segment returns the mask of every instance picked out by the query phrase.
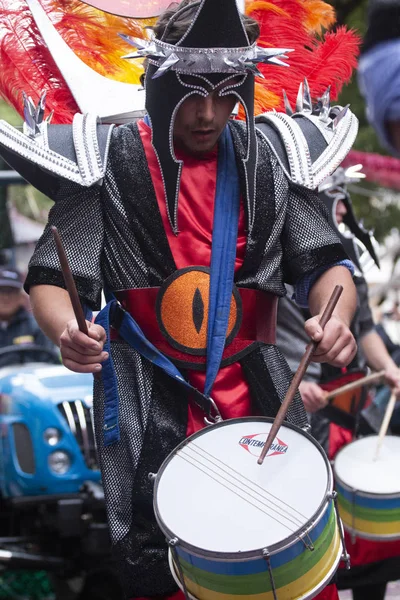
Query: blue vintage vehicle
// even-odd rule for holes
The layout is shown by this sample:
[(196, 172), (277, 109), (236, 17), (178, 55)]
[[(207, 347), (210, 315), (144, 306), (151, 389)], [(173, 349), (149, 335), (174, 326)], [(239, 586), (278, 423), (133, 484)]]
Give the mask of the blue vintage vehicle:
[[(59, 358), (48, 351), (48, 359), (57, 364), (39, 363), (22, 364), (26, 355), (32, 356), (33, 346), (3, 348), (0, 352), (15, 352), (17, 364), (0, 369), (0, 565), (15, 569), (23, 568), (42, 569), (52, 573), (52, 578), (60, 592), (56, 597), (67, 600), (78, 598), (108, 600), (119, 598), (118, 585), (110, 565), (109, 552), (110, 545), (104, 505), (104, 497), (97, 460), (91, 415), (93, 379), (91, 375), (73, 373), (59, 363)], [(84, 588), (80, 595), (70, 591), (69, 581), (78, 578)], [(106, 581), (113, 586), (108, 593)], [(39, 348), (41, 358), (44, 349)]]

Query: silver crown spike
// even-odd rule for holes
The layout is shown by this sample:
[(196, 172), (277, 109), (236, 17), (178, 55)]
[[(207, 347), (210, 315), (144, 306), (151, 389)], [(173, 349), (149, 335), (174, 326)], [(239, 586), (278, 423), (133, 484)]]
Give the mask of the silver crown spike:
[(31, 97), (27, 96), (25, 92), (23, 92), (24, 117), (26, 134), (30, 137), (35, 137), (40, 134), (40, 126), (43, 122), (45, 105), (46, 91), (41, 96), (37, 106), (34, 103)]
[(286, 54), (293, 51), (293, 49), (281, 48), (263, 48), (256, 45), (256, 56), (252, 60), (256, 63), (260, 62), (264, 62), (276, 64), (283, 66), (290, 66), (286, 63), (282, 60), (288, 60)]
[(323, 94), (319, 100), (320, 113), (319, 116), (320, 120), (324, 122), (324, 123), (328, 122), (329, 118), (330, 108), (331, 110), (330, 97), (330, 86), (328, 86), (328, 87)]
[(286, 114), (289, 116), (292, 116), (294, 112), (288, 98), (285, 90), (283, 88), (282, 92), (283, 92), (284, 105)]
[(47, 92), (48, 91), (44, 90), (41, 95), (35, 112), (35, 118), (37, 125), (39, 125), (43, 122), (45, 109)]
[(45, 120), (47, 124), (50, 124), (54, 115), (54, 110), (52, 110)]
[(305, 77), (304, 81), (303, 94), (303, 112), (310, 113), (312, 112), (312, 103), (309, 85), (307, 80)]
[(262, 72), (258, 69), (257, 65), (251, 62), (245, 62), (244, 64), (246, 68), (247, 71), (261, 78), (265, 79), (265, 78)]
[(297, 96), (296, 103), (296, 112), (302, 112), (303, 110), (303, 83), (300, 83)]
[(332, 123), (332, 128), (334, 129), (338, 126), (339, 122), (343, 119), (347, 112), (349, 108), (350, 104), (347, 104), (339, 113), (335, 118)]
[(152, 77), (152, 79), (155, 79), (161, 76), (169, 70), (177, 63), (180, 61), (180, 58), (176, 55), (172, 53), (169, 57), (165, 59), (159, 68), (155, 72)]
[(118, 36), (126, 42), (128, 43), (132, 46), (139, 49), (146, 49), (150, 45), (148, 41), (139, 38), (135, 38), (122, 33), (118, 33)]

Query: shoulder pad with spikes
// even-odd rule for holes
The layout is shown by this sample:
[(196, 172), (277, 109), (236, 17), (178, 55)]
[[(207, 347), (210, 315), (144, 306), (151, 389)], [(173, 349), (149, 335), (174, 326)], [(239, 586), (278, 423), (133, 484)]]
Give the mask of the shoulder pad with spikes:
[(48, 121), (41, 118), (43, 113), (40, 103), (36, 109), (29, 99), (25, 99), (25, 121), (22, 132), (0, 119), (0, 154), (9, 165), (17, 171), (29, 182), (49, 197), (53, 196), (52, 191), (58, 187), (57, 182), (64, 180), (86, 187), (102, 183), (106, 167), (109, 147), (113, 125), (100, 125), (96, 116), (77, 113), (74, 117), (72, 125), (49, 125)]
[(329, 102), (329, 89), (322, 97), (315, 108), (312, 108), (311, 99), (307, 83), (301, 84), (296, 104), (296, 110), (293, 111), (285, 94), (284, 98), (287, 114), (274, 111), (265, 113), (256, 117), (256, 126), (275, 155), (288, 178), (295, 183), (311, 189), (317, 189), (324, 179), (333, 173), (345, 158), (354, 143), (358, 130), (358, 120), (347, 106), (343, 108), (339, 106), (331, 108)]

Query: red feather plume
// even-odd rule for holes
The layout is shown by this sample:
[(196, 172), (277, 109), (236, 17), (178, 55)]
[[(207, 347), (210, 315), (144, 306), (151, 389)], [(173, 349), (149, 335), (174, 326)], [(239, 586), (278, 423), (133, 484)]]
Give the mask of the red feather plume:
[(22, 90), (32, 97), (33, 101), (37, 102), (43, 89), (47, 91), (47, 108), (54, 111), (56, 123), (70, 123), (74, 114), (78, 108), (57, 67), (49, 51), (45, 45), (33, 20), (27, 5), (23, 2), (13, 2), (14, 10), (7, 9), (7, 2), (0, 2), (0, 92), (3, 98), (16, 109), (19, 114), (23, 115)]
[(288, 56), (289, 68), (261, 64), (259, 68), (266, 79), (257, 78), (255, 114), (272, 109), (284, 110), (282, 92), (284, 88), (292, 105), (295, 104), (300, 83), (307, 77), (312, 96), (316, 98), (322, 95), (328, 86), (331, 85), (331, 98), (335, 100), (344, 84), (349, 81), (356, 66), (360, 42), (359, 36), (353, 31), (340, 27), (334, 32), (322, 33), (327, 26), (331, 26), (335, 20), (331, 7), (320, 0), (269, 0), (268, 2), (260, 1), (248, 2), (246, 12), (258, 21), (261, 30), (259, 46), (287, 48), (294, 49)]

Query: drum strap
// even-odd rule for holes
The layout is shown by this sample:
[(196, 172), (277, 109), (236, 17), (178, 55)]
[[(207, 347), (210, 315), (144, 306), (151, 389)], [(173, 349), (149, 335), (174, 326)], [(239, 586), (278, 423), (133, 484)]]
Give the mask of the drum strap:
[(112, 294), (107, 294), (108, 303), (96, 317), (96, 323), (104, 327), (107, 337), (104, 349), (110, 356), (103, 362), (102, 375), (105, 398), (103, 436), (104, 445), (110, 445), (120, 440), (118, 417), (118, 391), (116, 375), (110, 349), (110, 322), (124, 340), (148, 360), (161, 368), (170, 376), (189, 390), (195, 402), (211, 420), (217, 421), (221, 419), (219, 412), (210, 394), (220, 366), (225, 345), (230, 309), (234, 275), (240, 202), (240, 189), (233, 144), (229, 128), (227, 126), (220, 138), (218, 148), (218, 157), (217, 180), (214, 210), (209, 306), (209, 316), (207, 336), (207, 361), (205, 393), (202, 393), (185, 380), (175, 365), (148, 340), (132, 316), (121, 307)]
[(207, 337), (207, 359), (205, 393), (209, 397), (220, 366), (225, 345), (230, 309), (234, 277), (234, 272), (237, 244), (238, 227), (240, 204), (240, 188), (233, 144), (229, 128), (226, 126), (220, 138), (218, 150), (218, 167), (214, 211), (212, 245), (210, 282), (209, 303), (209, 313)]

